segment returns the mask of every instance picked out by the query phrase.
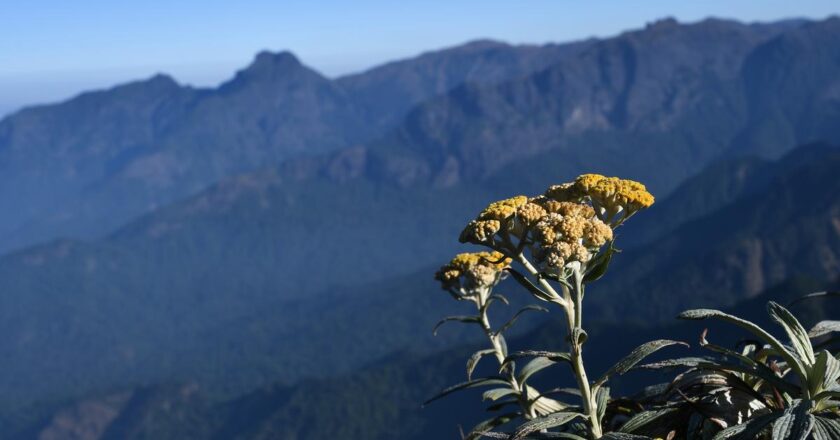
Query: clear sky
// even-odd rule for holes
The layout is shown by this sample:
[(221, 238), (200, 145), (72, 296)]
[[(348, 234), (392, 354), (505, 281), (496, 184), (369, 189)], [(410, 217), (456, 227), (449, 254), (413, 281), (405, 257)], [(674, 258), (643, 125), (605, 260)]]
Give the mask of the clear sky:
[(133, 2), (117, 0), (0, 0), (0, 116), (24, 105), (65, 99), (83, 90), (105, 87), (162, 72), (172, 74), (179, 82), (197, 85), (214, 85), (230, 77), (235, 70), (246, 65), (258, 50), (292, 50), (307, 64), (330, 76), (361, 70), (381, 62), (478, 38), (493, 38), (515, 43), (561, 42), (593, 36), (608, 36), (669, 15), (686, 22), (713, 16), (751, 21), (765, 21), (795, 17), (822, 18), (840, 12), (840, 0), (614, 0), (447, 0), (326, 0), (292, 1), (146, 0)]

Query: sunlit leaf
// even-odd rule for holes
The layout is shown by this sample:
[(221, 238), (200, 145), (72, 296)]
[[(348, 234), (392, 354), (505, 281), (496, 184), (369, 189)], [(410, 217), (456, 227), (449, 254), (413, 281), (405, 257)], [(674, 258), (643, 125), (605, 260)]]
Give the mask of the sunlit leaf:
[(718, 310), (708, 309), (695, 309), (682, 312), (678, 316), (679, 319), (702, 320), (712, 318), (721, 320), (741, 327), (752, 333), (768, 344), (779, 353), (797, 373), (802, 378), (806, 377), (805, 368), (801, 361), (788, 350), (780, 341), (757, 325), (749, 321), (725, 313)]
[(689, 346), (683, 342), (663, 339), (648, 342), (637, 347), (629, 354), (609, 369), (595, 384), (603, 384), (612, 376), (617, 374), (622, 375), (631, 369), (643, 359), (653, 353), (665, 347), (673, 345), (680, 345)]
[(533, 419), (519, 426), (509, 440), (520, 440), (525, 438), (530, 434), (545, 429), (561, 426), (579, 417), (583, 417), (583, 415), (579, 413), (569, 412), (561, 412), (557, 413), (551, 414)]
[(520, 383), (526, 383), (530, 376), (542, 370), (543, 369), (556, 364), (558, 362), (546, 357), (536, 357), (525, 365), (519, 372), (517, 375), (517, 381)]
[(767, 306), (768, 312), (772, 319), (778, 323), (786, 332), (798, 357), (808, 366), (813, 365), (815, 361), (814, 353), (809, 338), (808, 333), (797, 319), (786, 309), (777, 303), (770, 301)]
[(814, 418), (810, 413), (811, 403), (807, 401), (795, 400), (792, 405), (785, 410), (782, 416), (773, 423), (772, 440), (804, 440), (808, 437), (812, 430), (815, 422)]
[(645, 411), (639, 413), (635, 415), (622, 426), (619, 432), (626, 433), (632, 433), (637, 430), (650, 424), (661, 418), (670, 416), (672, 414), (678, 411), (678, 408), (669, 407), (660, 409)]
[(466, 368), (467, 374), (467, 379), (470, 380), (473, 372), (478, 363), (482, 357), (486, 355), (495, 353), (495, 349), (484, 349), (476, 352), (468, 359)]

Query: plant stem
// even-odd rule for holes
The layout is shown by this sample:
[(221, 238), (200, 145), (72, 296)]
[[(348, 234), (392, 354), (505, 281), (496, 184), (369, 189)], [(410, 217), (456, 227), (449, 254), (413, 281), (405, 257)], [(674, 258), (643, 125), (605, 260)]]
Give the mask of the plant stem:
[[(479, 304), (480, 324), (493, 348), (495, 356), (500, 367), (505, 363), (506, 355), (499, 341), (501, 335), (497, 335), (492, 329), (487, 312), (487, 304)], [(517, 391), (519, 403), (523, 412), (523, 416), (527, 419), (532, 419), (537, 416), (532, 404), (527, 401), (527, 398), (523, 399), (522, 390), (515, 375), (515, 371), (511, 363), (505, 367), (508, 376), (507, 380), (513, 390)]]
[(563, 285), (563, 293), (562, 297), (546, 279), (539, 276), (539, 272), (521, 252), (516, 258), (530, 274), (538, 279), (541, 286), (550, 294), (558, 298), (563, 298), (563, 303), (559, 303), (564, 309), (567, 319), (567, 331), (571, 347), (570, 353), (572, 362), (572, 366), (579, 390), (581, 394), (583, 410), (590, 420), (590, 433), (593, 438), (597, 439), (601, 437), (603, 433), (598, 415), (598, 410), (585, 369), (582, 354), (582, 344), (575, 336), (575, 330), (582, 331), (582, 302), (583, 292), (582, 275), (579, 269), (575, 269), (573, 292), (569, 292), (569, 288)]

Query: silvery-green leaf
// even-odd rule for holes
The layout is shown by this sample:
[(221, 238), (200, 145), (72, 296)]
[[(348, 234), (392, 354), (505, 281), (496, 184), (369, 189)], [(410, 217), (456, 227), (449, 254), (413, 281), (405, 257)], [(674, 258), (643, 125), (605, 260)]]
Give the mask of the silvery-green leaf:
[(514, 353), (506, 357), (501, 368), (502, 368), (509, 363), (518, 359), (529, 357), (544, 357), (556, 362), (571, 362), (571, 356), (569, 353), (534, 350), (527, 350)]
[(486, 400), (495, 401), (503, 397), (509, 396), (509, 395), (518, 393), (517, 391), (507, 387), (504, 388), (498, 388), (490, 390), (484, 392), (482, 397), (486, 402)]
[(548, 429), (564, 425), (574, 419), (579, 417), (583, 417), (583, 415), (579, 413), (569, 412), (559, 412), (530, 420), (517, 428), (513, 435), (510, 438), (510, 440), (521, 440), (527, 437), (529, 434), (540, 431), (544, 429)]
[(632, 434), (621, 432), (610, 432), (599, 438), (606, 440), (652, 440), (652, 438), (647, 436)]
[(456, 321), (466, 323), (480, 323), (480, 318), (476, 316), (450, 316), (441, 320), (434, 326), (433, 331), (433, 335), (436, 335), (438, 331), (441, 326), (448, 322)]
[(486, 377), (472, 380), (454, 385), (447, 388), (423, 403), (424, 406), (445, 396), (460, 390), (482, 386), (499, 385), (507, 386), (509, 383), (500, 377), (497, 376), (493, 377)]
[(530, 376), (545, 368), (556, 364), (558, 362), (546, 357), (536, 357), (524, 366), (517, 375), (517, 381), (520, 383), (526, 383)]
[(484, 421), (476, 425), (465, 438), (465, 440), (477, 440), (490, 431), (499, 426), (509, 422), (519, 416), (519, 413), (514, 412), (501, 415)]
[(757, 438), (760, 433), (766, 429), (777, 419), (783, 415), (779, 412), (775, 412), (755, 417), (742, 424), (730, 427), (718, 432), (713, 438), (713, 440), (723, 440), (731, 438), (741, 440), (745, 440)]
[(556, 296), (544, 291), (537, 286), (527, 277), (521, 273), (512, 268), (507, 268), (506, 271), (508, 271), (516, 281), (524, 287), (533, 295), (537, 298), (544, 301), (552, 301), (557, 298)]
[(528, 305), (519, 310), (514, 316), (499, 329), (496, 333), (501, 334), (503, 333), (513, 326), (520, 316), (527, 311), (531, 311), (548, 312), (548, 310), (544, 307), (536, 305)]
[(493, 349), (484, 349), (475, 352), (472, 356), (468, 359), (466, 368), (467, 374), (467, 379), (470, 380), (473, 372), (478, 363), (482, 357), (489, 354), (492, 354), (496, 351)]
[(725, 313), (718, 310), (708, 309), (695, 309), (682, 312), (677, 317), (681, 319), (698, 320), (713, 318), (725, 321), (743, 328), (754, 334), (778, 352), (798, 375), (802, 378), (806, 377), (806, 372), (804, 364), (777, 339), (757, 325), (749, 321)]
[(773, 440), (805, 440), (810, 433), (815, 422), (814, 417), (810, 414), (811, 404), (809, 401), (795, 400), (773, 424), (772, 437)]
[(665, 347), (673, 345), (680, 345), (689, 346), (683, 342), (663, 339), (648, 342), (639, 346), (617, 363), (610, 368), (595, 384), (603, 384), (612, 376), (617, 374), (622, 375), (631, 369), (643, 359), (653, 353)]
[(646, 411), (641, 412), (635, 415), (622, 426), (619, 432), (626, 433), (631, 433), (663, 417), (667, 417), (679, 410), (677, 408), (669, 407), (670, 408), (665, 408)]
[(788, 304), (789, 307), (801, 301), (815, 298), (826, 297), (840, 297), (840, 291), (819, 291), (821, 292), (816, 292), (805, 295), (802, 296), (793, 301)]
[(835, 440), (840, 439), (840, 420), (816, 416), (814, 427), (812, 432), (815, 440)]
[(823, 389), (827, 389), (836, 384), (840, 374), (840, 363), (829, 351), (823, 350), (816, 354), (816, 361), (812, 369), (809, 379), (812, 390)]
[(589, 268), (583, 279), (584, 284), (599, 280), (606, 273), (612, 258), (613, 254), (617, 252), (614, 246), (614, 240), (610, 241), (608, 246), (594, 261), (589, 263)]
[(806, 366), (814, 365), (815, 357), (808, 333), (797, 319), (786, 309), (777, 303), (770, 301), (767, 306), (768, 312), (773, 320), (777, 322), (785, 331), (790, 339), (796, 353)]
[(603, 420), (609, 400), (610, 394), (610, 388), (606, 386), (603, 386), (597, 389), (595, 401), (597, 406), (597, 412), (599, 421)]
[(817, 338), (829, 334), (833, 332), (840, 332), (840, 321), (825, 320), (818, 322), (808, 333), (809, 338)]

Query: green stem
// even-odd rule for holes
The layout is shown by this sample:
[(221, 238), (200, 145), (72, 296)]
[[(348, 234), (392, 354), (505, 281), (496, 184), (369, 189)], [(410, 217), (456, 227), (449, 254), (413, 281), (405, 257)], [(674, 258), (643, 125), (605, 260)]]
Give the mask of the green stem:
[(598, 415), (598, 410), (585, 369), (582, 354), (582, 344), (573, 337), (576, 328), (582, 330), (582, 300), (583, 294), (582, 275), (579, 270), (575, 270), (574, 291), (570, 292), (567, 286), (563, 285), (563, 296), (561, 296), (545, 278), (539, 276), (539, 272), (521, 252), (516, 258), (530, 274), (538, 279), (542, 287), (550, 294), (558, 299), (558, 303), (563, 307), (567, 318), (567, 333), (570, 339), (572, 367), (582, 399), (583, 412), (588, 416), (590, 423), (590, 433), (595, 440), (604, 435)]
[[(498, 335), (492, 330), (487, 313), (487, 303), (480, 305), (479, 309), (480, 315), (480, 324), (493, 348), (495, 356), (500, 367), (505, 363), (506, 355), (499, 341), (500, 335)], [(530, 404), (515, 376), (515, 370), (512, 364), (509, 364), (504, 368), (508, 375), (507, 380), (513, 390), (517, 390), (518, 399), (524, 415), (525, 419), (532, 419), (537, 416), (532, 404)]]

